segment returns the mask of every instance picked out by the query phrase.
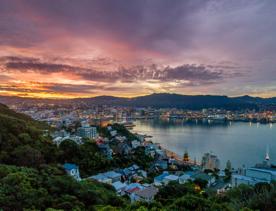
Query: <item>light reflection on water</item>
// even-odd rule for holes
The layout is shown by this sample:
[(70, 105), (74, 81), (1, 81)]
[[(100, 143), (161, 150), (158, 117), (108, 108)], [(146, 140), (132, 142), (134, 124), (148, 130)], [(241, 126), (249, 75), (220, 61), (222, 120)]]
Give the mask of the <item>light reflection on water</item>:
[(192, 160), (193, 159), (201, 160), (203, 153), (211, 151), (218, 156), (221, 162), (221, 168), (225, 168), (225, 164), (229, 159), (235, 168), (241, 166), (244, 164), (249, 167), (264, 160), (267, 144), (270, 149), (270, 158), (273, 163), (276, 164), (276, 124), (264, 124), (244, 122), (210, 123), (200, 123), (196, 122), (192, 123), (188, 123), (182, 120), (166, 120), (157, 119), (153, 120), (137, 120), (135, 123), (136, 127), (132, 131), (153, 136), (152, 141), (159, 143), (164, 147), (182, 156), (186, 148)]

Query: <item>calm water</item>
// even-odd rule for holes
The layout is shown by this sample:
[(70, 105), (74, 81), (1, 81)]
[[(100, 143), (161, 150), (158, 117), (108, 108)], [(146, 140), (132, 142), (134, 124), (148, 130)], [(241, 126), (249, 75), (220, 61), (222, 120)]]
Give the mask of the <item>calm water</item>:
[(196, 124), (186, 123), (180, 120), (178, 121), (166, 121), (157, 119), (155, 120), (140, 120), (135, 122), (136, 126), (132, 131), (153, 136), (152, 141), (159, 143), (164, 147), (182, 156), (186, 148), (192, 160), (193, 159), (201, 160), (203, 153), (211, 151), (218, 156), (221, 162), (221, 168), (224, 168), (227, 160), (231, 161), (233, 167), (240, 167), (243, 163), (248, 167), (252, 166), (263, 161), (265, 156), (267, 145), (269, 146), (270, 156), (271, 162), (276, 163), (276, 124), (271, 125), (267, 124), (247, 123), (240, 123), (236, 122), (222, 124)]

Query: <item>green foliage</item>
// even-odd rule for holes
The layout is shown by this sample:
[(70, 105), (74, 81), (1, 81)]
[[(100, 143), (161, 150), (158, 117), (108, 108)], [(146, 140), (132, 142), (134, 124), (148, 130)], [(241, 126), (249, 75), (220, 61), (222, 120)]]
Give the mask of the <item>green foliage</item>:
[(48, 128), (42, 123), (33, 120), (29, 117), (25, 115), (16, 113), (10, 110), (6, 107), (0, 104), (0, 146), (1, 150), (0, 155), (0, 163), (13, 164), (20, 166), (38, 167), (40, 164), (47, 163), (56, 162), (55, 156), (57, 151), (56, 146), (51, 142), (49, 138), (44, 136), (43, 131)]
[(121, 198), (117, 197), (115, 192), (112, 187), (91, 181), (86, 181), (78, 182), (65, 174), (62, 168), (55, 166), (44, 165), (41, 169), (37, 170), (31, 168), (10, 166), (6, 165), (0, 165), (0, 206), (5, 210), (21, 210), (22, 208), (33, 209), (45, 209), (49, 207), (56, 209), (72, 210), (75, 209), (80, 210), (89, 209), (98, 204), (109, 204), (113, 206), (124, 206), (125, 201)]
[(118, 124), (113, 124), (112, 127), (115, 130), (117, 130), (117, 133), (120, 135), (127, 137), (127, 139), (130, 141), (132, 141), (138, 138), (128, 130), (124, 125)]
[(202, 189), (206, 188), (208, 183), (208, 181), (203, 179), (197, 178), (194, 180), (194, 183), (200, 187)]
[(145, 147), (140, 146), (142, 147), (137, 147), (134, 151), (134, 152), (131, 158), (133, 163), (135, 163), (139, 166), (145, 169), (147, 169), (151, 166), (149, 165), (155, 160), (150, 156), (145, 154)]
[(112, 165), (112, 161), (108, 160), (100, 151), (97, 146), (95, 142), (91, 141), (85, 141), (83, 145), (79, 145), (74, 142), (70, 140), (65, 140), (60, 144), (59, 149), (59, 161), (62, 163), (69, 162), (78, 164), (80, 168), (81, 176), (84, 177), (90, 176), (96, 173), (109, 169)]
[(177, 182), (170, 182), (167, 186), (161, 187), (156, 197), (156, 199), (165, 205), (170, 204), (177, 198), (189, 193), (194, 194), (196, 194), (195, 189), (195, 187), (193, 183), (178, 184)]
[(43, 156), (39, 150), (35, 149), (28, 145), (25, 145), (15, 148), (11, 154), (12, 156), (12, 163), (18, 166), (24, 166), (37, 168), (38, 167), (45, 162)]

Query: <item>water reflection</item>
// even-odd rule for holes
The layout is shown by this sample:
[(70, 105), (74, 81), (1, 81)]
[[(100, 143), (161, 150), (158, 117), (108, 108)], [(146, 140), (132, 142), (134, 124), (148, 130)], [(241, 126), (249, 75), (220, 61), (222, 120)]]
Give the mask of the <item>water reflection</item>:
[(136, 121), (134, 131), (153, 136), (152, 140), (173, 151), (182, 156), (185, 150), (188, 149), (190, 156), (197, 159), (201, 159), (202, 155), (206, 152), (212, 151), (219, 156), (223, 168), (228, 159), (230, 160), (235, 167), (241, 166), (243, 163), (247, 166), (251, 166), (258, 162), (262, 162), (264, 158), (266, 150), (266, 145), (270, 145), (270, 154), (272, 162), (276, 160), (276, 127), (274, 127), (269, 124), (264, 124), (241, 122), (227, 122), (189, 121), (181, 119), (155, 119), (151, 120), (146, 120)]

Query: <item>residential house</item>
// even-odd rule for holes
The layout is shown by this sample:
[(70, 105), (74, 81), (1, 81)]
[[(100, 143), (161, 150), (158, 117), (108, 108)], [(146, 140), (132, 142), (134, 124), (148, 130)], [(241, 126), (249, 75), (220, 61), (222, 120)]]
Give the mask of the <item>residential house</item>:
[(133, 140), (131, 143), (132, 148), (135, 149), (140, 146), (141, 146), (141, 142), (137, 140)]
[(89, 179), (97, 180), (96, 181), (104, 183), (109, 184), (111, 185), (112, 183), (112, 179), (107, 177), (107, 175), (106, 177), (105, 175), (101, 173), (96, 175), (89, 177)]
[(198, 171), (185, 171), (187, 172), (183, 172), (185, 173), (179, 177), (179, 183), (182, 184), (188, 182), (190, 180), (194, 180), (195, 175), (201, 173)]
[(112, 160), (113, 151), (108, 144), (107, 144), (101, 143), (103, 144), (98, 144), (98, 146), (101, 152), (105, 155), (107, 159)]
[(191, 176), (191, 180), (194, 181), (195, 179), (199, 179), (207, 181), (207, 186), (209, 187), (213, 184), (214, 184), (216, 180), (214, 176), (204, 173), (198, 173), (196, 174), (195, 174)]
[(132, 178), (133, 177), (140, 175), (144, 177), (146, 177), (146, 172), (142, 170), (140, 170), (140, 167), (135, 164), (131, 166), (124, 169), (119, 169), (117, 172), (121, 173), (124, 179), (124, 180), (128, 180)]
[(118, 195), (123, 195), (126, 193), (124, 191), (127, 186), (127, 184), (125, 183), (120, 182), (122, 181), (118, 181), (113, 183), (112, 184), (112, 185), (116, 191)]
[(117, 135), (117, 130), (111, 130), (110, 133), (111, 136), (114, 137)]
[(154, 178), (154, 185), (157, 186), (161, 186), (163, 183), (164, 178), (170, 174), (166, 171), (163, 172), (163, 173), (159, 175)]
[(79, 171), (79, 167), (75, 164), (69, 163), (65, 163), (63, 166), (65, 170), (67, 173), (68, 174), (78, 181), (80, 181), (81, 180)]
[(166, 170), (168, 168), (168, 164), (167, 160), (158, 160), (154, 163), (154, 167), (164, 170)]
[(127, 194), (130, 197), (131, 201), (132, 202), (136, 201), (136, 197), (135, 193), (141, 190), (145, 189), (145, 187), (139, 183), (132, 183), (126, 186), (124, 191), (126, 195)]
[(171, 182), (178, 182), (179, 178), (178, 176), (171, 174), (169, 175), (164, 177), (163, 181), (162, 182), (166, 185)]
[(116, 145), (114, 149), (114, 152), (121, 155), (127, 155), (131, 153), (131, 147), (126, 143), (120, 143)]
[(104, 175), (112, 180), (112, 183), (119, 181), (121, 181), (122, 174), (119, 173), (114, 171), (110, 171), (103, 173)]
[(143, 189), (138, 191), (133, 194), (134, 195), (133, 198), (135, 201), (142, 201), (149, 202), (153, 201), (155, 196), (158, 192), (158, 189), (157, 188), (153, 186), (148, 186), (150, 187), (146, 187)]
[(184, 174), (180, 176), (179, 179), (179, 183), (182, 184), (183, 184), (189, 181), (190, 179), (191, 181), (191, 175), (187, 174)]

